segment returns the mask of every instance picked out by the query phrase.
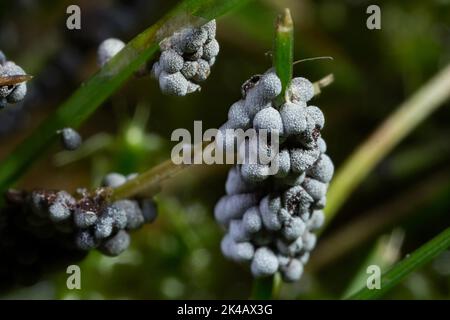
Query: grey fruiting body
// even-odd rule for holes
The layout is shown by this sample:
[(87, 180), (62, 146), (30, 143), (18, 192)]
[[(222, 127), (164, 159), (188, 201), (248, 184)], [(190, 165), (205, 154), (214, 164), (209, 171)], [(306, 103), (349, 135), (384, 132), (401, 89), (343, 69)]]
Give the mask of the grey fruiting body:
[(25, 97), (27, 93), (27, 87), (25, 83), (21, 83), (15, 86), (15, 87), (8, 96), (7, 98), (7, 102), (13, 104), (17, 103), (23, 100)]
[(193, 78), (194, 81), (195, 79), (195, 82), (202, 82), (206, 80), (209, 76), (211, 72), (209, 62), (200, 58), (199, 58), (197, 59), (196, 59), (198, 63), (198, 69), (196, 74)]
[(104, 210), (104, 215), (112, 218), (113, 222), (112, 223), (114, 228), (119, 229), (123, 229), (127, 227), (128, 219), (128, 215), (124, 208), (123, 208), (115, 203), (111, 205), (107, 206)]
[[(9, 104), (15, 104), (23, 100), (27, 93), (27, 87), (26, 82), (22, 82), (17, 84), (4, 86), (0, 86), (0, 109), (5, 107)], [(5, 55), (0, 50), (0, 77), (17, 76), (26, 75), (26, 73), (22, 68), (11, 61), (8, 61)]]
[(319, 150), (322, 154), (326, 152), (327, 150), (327, 146), (325, 140), (322, 138), (320, 136), (317, 140), (317, 146)]
[(269, 173), (269, 167), (270, 166), (256, 163), (255, 164), (251, 163), (246, 163), (241, 166), (241, 173), (243, 177), (245, 180), (250, 182), (251, 183), (256, 183), (260, 182), (264, 180), (268, 177)]
[(233, 104), (230, 108), (228, 114), (228, 122), (232, 128), (239, 128), (246, 129), (250, 127), (251, 125), (250, 118), (245, 108), (245, 101), (243, 100), (239, 100), (239, 101)]
[(178, 72), (183, 68), (184, 64), (184, 58), (177, 54), (178, 53), (174, 50), (170, 50), (170, 49), (162, 52), (159, 61), (159, 65), (161, 69), (170, 74)]
[(203, 48), (201, 47), (194, 51), (194, 52), (183, 55), (184, 58), (188, 61), (198, 61), (202, 58), (203, 54)]
[(129, 234), (125, 231), (124, 230), (120, 230), (119, 232), (110, 238), (105, 241), (99, 248), (100, 251), (104, 254), (110, 256), (117, 256), (119, 255), (129, 247), (130, 243), (130, 238)]
[(301, 105), (296, 104), (288, 102), (281, 106), (280, 110), (280, 114), (286, 135), (298, 135), (302, 133), (306, 128), (306, 116), (305, 107)]
[(275, 273), (278, 269), (279, 264), (278, 263), (278, 259), (271, 249), (265, 247), (261, 247), (256, 250), (251, 264), (251, 270), (254, 276), (259, 277), (269, 276)]
[(94, 236), (88, 231), (84, 230), (79, 232), (76, 237), (76, 244), (79, 249), (86, 251), (90, 250), (95, 248), (97, 244), (96, 243)]
[(113, 57), (125, 47), (125, 43), (119, 39), (114, 38), (110, 38), (105, 40), (99, 45), (97, 53), (97, 57), (99, 66), (102, 67)]
[[(190, 79), (194, 77), (197, 73), (199, 68), (199, 63), (196, 61), (185, 61), (181, 70), (181, 72), (185, 78)], [(158, 66), (158, 62), (157, 61), (154, 65)], [(158, 78), (159, 76), (159, 72), (157, 76)]]
[(283, 278), (284, 281), (288, 282), (292, 282), (297, 280), (300, 279), (304, 269), (303, 263), (300, 260), (296, 259), (291, 259), (285, 266), (281, 267)]
[(182, 40), (182, 48), (184, 52), (188, 53), (192, 53), (201, 49), (206, 42), (208, 38), (208, 36), (207, 31), (202, 28), (193, 28), (195, 29), (190, 29), (186, 34), (186, 35)]
[(82, 139), (79, 133), (73, 129), (71, 128), (64, 128), (58, 132), (60, 135), (61, 139), (61, 143), (64, 148), (71, 151), (78, 149), (81, 145), (82, 141)]
[(216, 204), (215, 211), (215, 216), (218, 221), (224, 224), (228, 224), (232, 219), (237, 219), (241, 218), (244, 212), (249, 208), (257, 204), (258, 202), (258, 196), (252, 193), (248, 193), (246, 194), (229, 195), (224, 197)]
[(262, 229), (262, 223), (261, 214), (258, 207), (250, 207), (244, 214), (242, 220), (242, 224), (244, 229), (248, 234), (252, 234), (258, 232)]
[(210, 21), (202, 26), (202, 27), (207, 33), (207, 39), (210, 41), (214, 39), (215, 39), (216, 35), (216, 21), (214, 20), (212, 20)]
[(217, 57), (214, 57), (212, 58), (208, 60), (207, 60), (210, 67), (211, 67), (215, 64)]
[(277, 161), (278, 165), (278, 171), (275, 175), (275, 177), (280, 178), (285, 178), (288, 176), (291, 169), (291, 162), (290, 157), (289, 150), (285, 149), (281, 149), (273, 161)]
[(260, 202), (259, 208), (264, 226), (271, 231), (276, 231), (280, 230), (282, 226), (280, 221), (278, 217), (278, 212), (281, 207), (281, 199), (278, 197), (271, 198), (268, 194), (268, 196), (264, 197)]
[(262, 130), (260, 129), (266, 130), (269, 132), (273, 131), (277, 131), (281, 136), (283, 133), (283, 124), (282, 119), (279, 112), (274, 107), (270, 107), (260, 110), (255, 116), (253, 120), (253, 127), (257, 130)]
[(151, 199), (142, 199), (140, 202), (141, 210), (144, 220), (145, 223), (151, 223), (155, 221), (158, 215), (157, 207), (155, 202)]
[[(238, 154), (244, 162), (230, 169), (225, 185), (226, 195), (219, 200), (215, 208), (216, 221), (227, 231), (220, 246), (224, 255), (234, 261), (249, 263), (253, 277), (264, 277), (280, 272), (284, 281), (291, 282), (299, 279), (317, 240), (314, 231), (321, 227), (324, 221), (323, 209), (326, 202), (326, 192), (333, 173), (333, 165), (330, 159), (325, 153), (327, 149), (325, 141), (320, 137), (320, 132), (326, 122), (322, 112), (318, 107), (306, 105), (314, 94), (314, 87), (306, 78), (294, 78), (287, 90), (287, 102), (279, 106), (273, 101), (281, 93), (281, 83), (272, 68), (261, 75), (254, 75), (242, 85), (242, 98), (230, 107), (226, 123), (221, 126), (220, 132), (224, 133), (226, 129), (250, 129), (276, 131), (280, 134), (279, 153), (274, 155), (269, 164), (249, 163), (247, 155), (255, 153), (259, 156), (271, 152), (267, 145), (259, 143), (255, 145), (246, 141), (235, 147), (235, 138), (234, 134), (222, 135), (216, 140), (227, 148), (237, 147)], [(278, 172), (272, 173), (269, 167), (275, 163), (278, 167)]]
[(216, 32), (216, 22), (213, 20), (200, 27), (196, 28), (188, 27), (178, 31), (168, 38), (164, 39), (160, 44), (161, 54), (158, 61), (154, 62), (151, 69), (151, 75), (158, 80), (161, 91), (166, 95), (183, 96), (201, 90), (199, 83), (205, 81), (209, 76), (220, 50), (219, 44), (215, 38)]
[(188, 82), (187, 90), (186, 94), (192, 93), (196, 91), (200, 91), (201, 89), (200, 85), (198, 85), (192, 82)]
[(113, 225), (114, 221), (112, 217), (103, 215), (105, 216), (100, 217), (95, 225), (94, 229), (95, 231), (95, 237), (100, 240), (108, 237), (112, 234), (113, 230)]
[(305, 190), (313, 199), (317, 201), (325, 197), (327, 189), (327, 184), (311, 178), (306, 178), (303, 183), (302, 185)]
[(286, 241), (294, 241), (298, 238), (304, 233), (306, 226), (302, 219), (297, 216), (295, 216), (290, 219), (289, 219), (283, 224), (282, 233)]
[(163, 93), (170, 95), (183, 96), (187, 94), (188, 86), (188, 80), (183, 76), (181, 72), (178, 72), (171, 74), (163, 70), (160, 75), (159, 80), (160, 88)]
[(229, 225), (229, 233), (235, 242), (242, 242), (248, 240), (249, 240), (249, 235), (243, 225), (242, 220), (238, 219), (234, 219), (233, 221), (232, 219)]
[(321, 154), (318, 160), (308, 171), (308, 175), (313, 178), (323, 182), (324, 183), (328, 183), (330, 182), (334, 172), (334, 166), (330, 158), (325, 154)]
[(321, 152), (316, 148), (312, 149), (294, 148), (290, 150), (291, 168), (292, 172), (300, 173), (304, 172), (314, 164), (319, 157)]
[(249, 242), (235, 242), (230, 235), (225, 235), (221, 242), (221, 249), (225, 256), (237, 262), (246, 262), (251, 260), (254, 254), (254, 246)]
[(315, 210), (312, 215), (311, 217), (312, 218), (308, 220), (308, 224), (307, 225), (308, 229), (313, 231), (318, 229), (323, 225), (325, 218), (324, 212), (320, 210)]
[(71, 208), (75, 203), (75, 199), (71, 195), (64, 191), (59, 191), (56, 195), (54, 202), (50, 205), (48, 210), (49, 212), (49, 218), (54, 222), (61, 222), (68, 219), (71, 215)]
[(268, 107), (271, 107), (272, 105), (271, 101), (280, 94), (281, 90), (281, 82), (273, 70), (270, 70), (261, 76), (259, 80), (255, 83), (253, 87), (249, 88), (246, 92), (245, 97), (245, 107), (249, 116), (252, 118), (261, 110)]
[(82, 229), (85, 229), (89, 227), (94, 225), (97, 220), (97, 215), (94, 211), (84, 210), (80, 208), (75, 208), (74, 215), (74, 222), (76, 226)]
[(234, 167), (229, 171), (225, 186), (226, 191), (228, 195), (239, 194), (254, 191), (256, 187), (255, 185), (249, 182), (245, 181), (238, 167)]
[(70, 216), (70, 211), (64, 204), (60, 203), (56, 202), (58, 203), (55, 203), (49, 207), (49, 211), (50, 215), (49, 214), (50, 219), (54, 222), (58, 222), (63, 221), (69, 218)]
[(219, 54), (220, 48), (218, 41), (215, 38), (204, 44), (203, 51), (203, 58), (207, 61), (211, 61), (209, 60), (213, 59)]
[(130, 230), (137, 229), (143, 225), (145, 221), (144, 222), (144, 217), (137, 201), (129, 200), (119, 200), (114, 203), (114, 206), (118, 208), (125, 213), (125, 224), (126, 228)]
[(293, 78), (287, 91), (287, 95), (290, 101), (295, 103), (302, 102), (307, 102), (313, 98), (314, 94), (314, 86), (310, 81), (306, 79), (301, 77), (296, 77), (298, 78)]

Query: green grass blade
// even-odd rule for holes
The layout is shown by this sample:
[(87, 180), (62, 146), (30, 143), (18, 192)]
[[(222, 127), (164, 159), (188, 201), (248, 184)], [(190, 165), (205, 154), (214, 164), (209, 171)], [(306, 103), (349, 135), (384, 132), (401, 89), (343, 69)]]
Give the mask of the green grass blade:
[(416, 269), (422, 266), (450, 247), (450, 228), (447, 229), (412, 253), (403, 260), (395, 265), (387, 272), (381, 276), (381, 288), (371, 290), (367, 288), (362, 289), (348, 299), (362, 300), (373, 299), (380, 298), (391, 289), (394, 287), (409, 274)]
[(254, 279), (253, 281), (253, 285), (251, 299), (256, 300), (268, 300), (272, 298), (274, 279), (273, 277), (266, 277), (268, 278)]
[(278, 16), (275, 27), (276, 31), (274, 42), (273, 63), (277, 74), (281, 81), (282, 87), (282, 91), (277, 100), (278, 105), (282, 104), (284, 101), (286, 89), (290, 82), (293, 76), (294, 41), (293, 22), (289, 9), (285, 9), (284, 13)]
[(253, 300), (269, 300), (278, 298), (280, 288), (282, 283), (280, 274), (275, 274), (277, 275), (263, 278), (255, 279), (253, 283), (251, 298)]
[(371, 265), (375, 265), (379, 266), (381, 270), (388, 270), (392, 265), (398, 261), (400, 249), (404, 238), (404, 233), (401, 229), (396, 229), (389, 235), (384, 235), (377, 240), (374, 246), (365, 259), (358, 270), (352, 278), (342, 296), (344, 299), (349, 297), (356, 293), (366, 282), (368, 274), (367, 273), (367, 267)]
[[(327, 267), (331, 266), (334, 262), (372, 240), (378, 235), (396, 226), (404, 226), (409, 221), (425, 221), (422, 219), (438, 219), (445, 215), (444, 210), (435, 208), (440, 203), (447, 199), (450, 192), (450, 175), (448, 170), (438, 172), (429, 178), (423, 179), (418, 183), (412, 186), (393, 199), (385, 203), (358, 214), (358, 218), (353, 219), (343, 226), (326, 236), (318, 245), (306, 268), (317, 273)], [(414, 227), (408, 231), (414, 232)]]
[[(0, 191), (4, 191), (14, 183), (38, 157), (44, 153), (47, 148), (57, 137), (56, 131), (64, 127), (70, 127), (77, 128), (109, 97), (148, 60), (158, 52), (158, 44), (162, 37), (167, 36), (173, 29), (186, 22), (197, 25), (204, 21), (218, 17), (230, 10), (247, 2), (246, 0), (184, 0), (154, 25), (144, 31), (128, 43), (126, 47), (96, 74), (84, 84), (46, 120), (22, 143), (8, 156), (0, 164)], [(207, 19), (195, 19), (194, 16)]]
[(327, 198), (327, 205), (325, 209), (326, 218), (326, 223), (329, 223), (343, 204), (356, 188), (372, 170), (385, 156), (423, 121), (450, 98), (450, 64), (432, 79), (406, 101), (372, 134), (370, 138), (355, 151), (338, 171), (330, 186)]

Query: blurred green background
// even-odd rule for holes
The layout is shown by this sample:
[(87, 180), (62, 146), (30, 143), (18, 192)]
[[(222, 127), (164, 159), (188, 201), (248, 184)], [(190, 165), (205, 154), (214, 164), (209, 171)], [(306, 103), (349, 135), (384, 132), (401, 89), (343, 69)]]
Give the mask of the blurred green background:
[[(295, 22), (295, 59), (332, 55), (334, 61), (322, 60), (297, 64), (294, 68), (295, 75), (315, 81), (330, 73), (335, 74), (335, 82), (313, 100), (325, 113), (326, 125), (322, 133), (328, 145), (328, 151), (337, 168), (395, 108), (450, 61), (450, 0), (412, 1), (378, 1), (381, 11), (381, 30), (367, 30), (366, 25), (368, 1), (255, 0), (218, 20), (218, 39), (221, 45), (219, 58), (201, 92), (181, 98), (162, 96), (156, 81), (148, 78), (132, 79), (106, 103), (80, 129), (85, 141), (82, 148), (73, 153), (61, 152), (56, 145), (44, 160), (38, 161), (20, 183), (21, 188), (57, 188), (72, 191), (81, 186), (94, 187), (105, 174), (112, 171), (124, 173), (141, 172), (170, 157), (170, 133), (177, 128), (193, 129), (193, 120), (202, 120), (204, 128), (216, 128), (224, 122), (230, 105), (240, 98), (240, 86), (248, 78), (269, 68), (275, 16), (285, 7), (290, 8)], [(401, 143), (354, 192), (319, 239), (319, 244), (301, 281), (282, 287), (281, 298), (318, 299), (339, 298), (356, 283), (368, 264), (390, 265), (450, 225), (450, 127), (450, 103), (446, 103)], [(213, 210), (215, 203), (224, 192), (227, 166), (195, 166), (167, 183), (162, 193), (158, 195), (159, 219), (133, 234), (131, 248), (117, 258), (109, 258), (93, 252), (82, 262), (82, 290), (67, 290), (65, 269), (29, 288), (19, 288), (0, 297), (4, 298), (129, 299), (186, 299), (249, 298), (252, 279), (247, 267), (227, 261), (220, 252), (221, 229), (214, 223)], [(104, 38), (117, 37), (127, 41), (158, 20), (176, 1), (149, 0), (113, 1), (42, 1), (23, 0), (0, 2), (0, 49), (35, 77), (29, 84), (30, 93), (23, 105), (0, 112), (0, 156), (4, 157), (83, 82), (96, 71), (96, 47)], [(396, 299), (450, 299), (450, 252), (447, 251), (424, 268), (417, 270), (385, 297)], [(82, 30), (66, 30), (66, 6), (78, 4), (82, 11)], [(370, 227), (375, 223), (383, 226), (374, 231)], [(347, 250), (341, 244), (356, 244)]]

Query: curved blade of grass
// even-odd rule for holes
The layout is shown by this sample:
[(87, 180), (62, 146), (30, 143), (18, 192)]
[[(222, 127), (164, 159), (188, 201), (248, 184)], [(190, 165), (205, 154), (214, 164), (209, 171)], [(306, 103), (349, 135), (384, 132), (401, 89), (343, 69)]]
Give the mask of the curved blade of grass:
[(367, 288), (362, 289), (348, 299), (359, 300), (376, 299), (381, 297), (391, 289), (394, 287), (409, 274), (416, 269), (422, 266), (428, 262), (448, 248), (450, 247), (450, 228), (447, 229), (412, 253), (403, 260), (395, 265), (387, 272), (381, 276), (381, 288), (371, 290)]
[(342, 295), (344, 299), (353, 295), (366, 283), (367, 277), (367, 267), (371, 265), (375, 265), (379, 266), (381, 270), (388, 270), (392, 265), (398, 261), (401, 247), (404, 239), (404, 231), (400, 229), (394, 229), (390, 235), (383, 235), (378, 239), (372, 249), (364, 260), (357, 272), (355, 272), (348, 286)]
[(125, 48), (89, 80), (85, 83), (45, 121), (22, 143), (7, 157), (0, 164), (0, 191), (4, 191), (20, 177), (26, 170), (46, 149), (57, 137), (56, 131), (64, 127), (70, 127), (77, 128), (140, 67), (158, 51), (158, 44), (161, 39), (171, 33), (173, 29), (185, 24), (199, 25), (203, 22), (217, 17), (236, 7), (244, 4), (248, 0), (184, 0), (154, 25), (144, 31), (128, 43)]
[(362, 181), (383, 158), (404, 138), (434, 111), (450, 98), (450, 65), (448, 65), (406, 101), (390, 116), (385, 121), (369, 138), (369, 139), (354, 152), (344, 164), (337, 173), (330, 186), (328, 193), (327, 205), (325, 209), (326, 218), (326, 223), (330, 222), (332, 218), (351, 194)]
[[(310, 271), (317, 273), (325, 267), (331, 267), (333, 263), (347, 254), (372, 240), (378, 235), (397, 225), (403, 225), (406, 220), (415, 219), (422, 215), (432, 216), (433, 208), (433, 204), (438, 203), (443, 199), (447, 198), (450, 191), (450, 176), (446, 169), (445, 171), (440, 171), (432, 176), (421, 181), (407, 190), (391, 201), (380, 205), (360, 214), (358, 218), (353, 219), (349, 222), (332, 233), (319, 242), (306, 268)], [(445, 215), (443, 212), (439, 217)]]

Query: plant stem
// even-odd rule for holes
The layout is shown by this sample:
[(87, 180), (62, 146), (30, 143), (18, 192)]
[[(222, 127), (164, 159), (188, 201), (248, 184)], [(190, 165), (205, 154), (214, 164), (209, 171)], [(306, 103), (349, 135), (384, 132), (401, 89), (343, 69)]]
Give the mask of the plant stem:
[(328, 193), (327, 205), (325, 209), (326, 217), (326, 222), (329, 223), (345, 201), (362, 181), (383, 158), (389, 152), (427, 117), (447, 100), (450, 96), (450, 65), (448, 65), (406, 101), (398, 107), (396, 111), (390, 116), (385, 121), (369, 138), (366, 142), (353, 153), (337, 173), (330, 186)]
[(116, 200), (135, 196), (145, 193), (145, 197), (151, 197), (160, 191), (163, 182), (177, 174), (189, 165), (186, 164), (176, 165), (169, 159), (132, 179), (126, 183), (118, 187), (113, 190), (112, 200)]
[(449, 247), (450, 247), (450, 228), (447, 229), (412, 253), (411, 255), (407, 255), (403, 260), (395, 265), (387, 272), (381, 276), (381, 285), (380, 289), (369, 289), (365, 287), (348, 299), (359, 300), (376, 299), (381, 297), (396, 285), (414, 270), (424, 265)]
[(272, 295), (272, 299), (279, 299), (282, 286), (283, 282), (280, 273), (276, 273), (273, 278), (273, 284)]
[(253, 286), (252, 290), (251, 299), (256, 300), (268, 300), (273, 299), (274, 288), (275, 286), (274, 275), (269, 277), (254, 279), (253, 282)]
[[(289, 10), (287, 7), (283, 13), (278, 16), (275, 28), (276, 29), (274, 43), (273, 65), (279, 78), (280, 78), (282, 86), (282, 90), (276, 101), (277, 106), (285, 103), (285, 91), (291, 80), (293, 75), (294, 34), (293, 21)], [(252, 296), (255, 299), (272, 299), (274, 296), (274, 291), (278, 291), (280, 285), (275, 285), (276, 279), (275, 275), (267, 278), (255, 279), (254, 282)], [(275, 290), (273, 289), (279, 287)]]
[(278, 16), (275, 27), (276, 29), (274, 43), (273, 65), (275, 68), (277, 75), (281, 79), (282, 89), (281, 93), (277, 99), (277, 105), (284, 103), (285, 97), (285, 92), (292, 78), (293, 74), (294, 44), (294, 34), (293, 21), (289, 10), (287, 7), (283, 13)]

